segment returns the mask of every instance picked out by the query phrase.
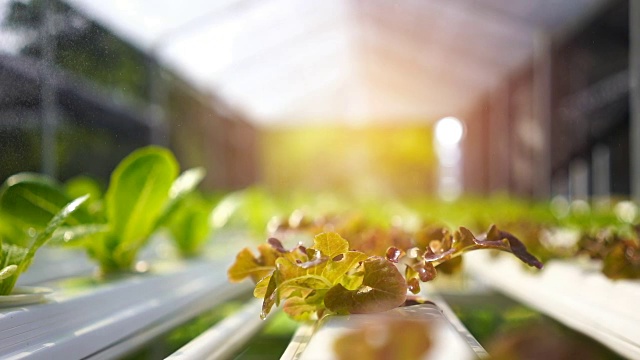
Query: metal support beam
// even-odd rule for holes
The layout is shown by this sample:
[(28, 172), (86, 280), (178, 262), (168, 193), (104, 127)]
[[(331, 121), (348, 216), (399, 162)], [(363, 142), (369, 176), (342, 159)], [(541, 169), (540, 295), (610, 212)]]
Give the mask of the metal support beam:
[(41, 80), (41, 114), (42, 138), (41, 149), (41, 170), (44, 174), (55, 177), (57, 173), (56, 140), (57, 129), (60, 116), (57, 100), (57, 92), (54, 77), (52, 70), (55, 65), (55, 49), (56, 45), (55, 38), (55, 13), (54, 2), (48, 0), (43, 7), (43, 12), (41, 15), (41, 63), (39, 76)]
[(509, 146), (509, 140), (511, 136), (508, 131), (509, 111), (509, 103), (508, 105), (509, 93), (508, 84), (505, 82), (490, 93), (489, 110), (489, 133), (488, 137), (489, 161), (489, 187), (491, 192), (509, 192), (509, 167), (510, 163)]
[(149, 91), (148, 124), (150, 135), (149, 141), (152, 144), (169, 147), (169, 127), (167, 121), (167, 105), (168, 91), (166, 82), (163, 77), (163, 71), (161, 66), (155, 61), (151, 61), (147, 66), (149, 74)]
[(610, 151), (609, 147), (605, 145), (597, 145), (592, 152), (592, 179), (593, 197), (605, 204), (609, 203), (611, 189), (611, 185), (610, 167), (611, 169)]
[(585, 160), (577, 159), (571, 162), (569, 166), (569, 183), (570, 199), (571, 201), (578, 200), (587, 200), (589, 195), (589, 181), (590, 173), (588, 164)]
[(542, 134), (540, 148), (536, 150), (535, 159), (537, 163), (536, 179), (534, 179), (534, 195), (540, 199), (547, 199), (551, 194), (551, 95), (552, 91), (551, 72), (552, 61), (551, 60), (551, 47), (548, 35), (544, 33), (538, 33), (535, 39), (533, 76), (534, 114), (537, 124)]
[(629, 21), (630, 40), (629, 59), (630, 91), (630, 147), (631, 192), (632, 198), (636, 201), (640, 201), (640, 1), (636, 0), (630, 0), (629, 3)]

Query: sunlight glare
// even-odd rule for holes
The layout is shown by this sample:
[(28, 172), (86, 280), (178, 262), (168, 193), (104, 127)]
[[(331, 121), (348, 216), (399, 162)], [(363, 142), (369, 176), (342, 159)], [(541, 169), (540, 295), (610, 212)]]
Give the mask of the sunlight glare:
[(454, 117), (445, 117), (437, 122), (435, 129), (435, 136), (438, 143), (444, 146), (454, 146), (458, 144), (462, 138), (463, 132), (463, 127), (462, 122), (458, 119)]

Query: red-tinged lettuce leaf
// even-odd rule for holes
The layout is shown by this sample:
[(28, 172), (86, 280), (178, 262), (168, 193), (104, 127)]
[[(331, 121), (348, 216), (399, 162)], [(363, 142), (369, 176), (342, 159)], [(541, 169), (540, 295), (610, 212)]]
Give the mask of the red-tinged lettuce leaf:
[(404, 255), (403, 251), (395, 247), (389, 247), (385, 255), (386, 259), (394, 263), (398, 263), (400, 258)]
[(281, 253), (286, 253), (287, 251), (284, 247), (282, 243), (276, 238), (270, 237), (267, 241), (269, 245), (271, 245), (272, 248)]
[(297, 297), (288, 299), (284, 302), (283, 309), (289, 316), (295, 320), (302, 321), (306, 321), (321, 317), (324, 310), (323, 300), (327, 290), (314, 291), (305, 298)]
[[(527, 251), (523, 243), (510, 233), (498, 230), (496, 226), (492, 225), (487, 233), (477, 238), (468, 229), (461, 227), (453, 234), (444, 228), (440, 228), (436, 231), (425, 232), (421, 233), (421, 242), (427, 244), (424, 250), (417, 248), (408, 249), (404, 252), (393, 247), (389, 248), (386, 253), (387, 260), (405, 265), (405, 277), (408, 289), (415, 294), (420, 292), (420, 281), (425, 282), (433, 280), (437, 274), (437, 269), (447, 274), (453, 273), (461, 268), (461, 255), (465, 252), (482, 249), (494, 249), (512, 253), (523, 262), (540, 269), (544, 266), (538, 259)], [(426, 236), (432, 236), (437, 238), (430, 239)]]
[(351, 270), (342, 276), (338, 283), (348, 290), (354, 290), (358, 289), (361, 285), (364, 277), (364, 273), (363, 266), (361, 265)]
[(333, 285), (338, 283), (350, 270), (355, 268), (361, 262), (365, 261), (368, 257), (366, 254), (356, 251), (348, 251), (340, 256), (336, 256), (329, 261), (322, 272), (322, 276), (328, 280)]
[(357, 289), (353, 290), (349, 290), (340, 284), (336, 285), (330, 289), (325, 296), (324, 303), (329, 310), (336, 313), (368, 313), (384, 311), (400, 306), (406, 299), (407, 286), (403, 277), (392, 263), (381, 257), (371, 257), (363, 262), (364, 271), (364, 275), (361, 286)]
[(492, 225), (486, 234), (484, 240), (476, 239), (470, 231), (462, 226), (460, 229), (460, 233), (464, 239), (463, 242), (467, 242), (472, 241), (476, 246), (471, 245), (469, 250), (473, 250), (477, 248), (490, 248), (512, 253), (523, 262), (530, 266), (542, 269), (543, 265), (538, 259), (527, 251), (526, 247), (522, 242), (509, 232), (499, 230), (495, 225)]
[(462, 270), (463, 264), (463, 258), (461, 257), (455, 257), (448, 261), (439, 265), (438, 266), (437, 268), (438, 272), (449, 275), (457, 273)]
[(604, 259), (602, 273), (610, 279), (636, 279), (640, 278), (640, 247), (637, 243), (630, 241), (627, 241), (616, 244)]
[(271, 279), (271, 275), (269, 275), (264, 277), (256, 283), (253, 294), (255, 298), (263, 298), (265, 297), (268, 285)]
[(407, 278), (407, 286), (409, 291), (414, 294), (419, 294), (421, 289), (420, 286), (420, 280), (419, 282), (418, 278)]
[(435, 268), (432, 263), (424, 261), (425, 262), (420, 262), (416, 264), (413, 268), (417, 274), (419, 279), (423, 282), (427, 282), (433, 280), (437, 276), (437, 272)]
[(261, 254), (259, 257), (255, 257), (251, 250), (247, 248), (242, 249), (237, 255), (235, 261), (229, 269), (227, 273), (230, 282), (239, 282), (249, 277), (256, 283), (265, 277), (271, 274), (275, 268), (276, 255), (271, 253), (268, 246), (260, 245), (259, 250)]
[(270, 275), (275, 268), (277, 258), (285, 258), (292, 262), (301, 264), (309, 262), (309, 258), (306, 254), (306, 249), (299, 247), (289, 250), (284, 249), (280, 241), (274, 238), (270, 238), (267, 244), (260, 244), (258, 247), (259, 256), (255, 256), (250, 249), (246, 248), (242, 249), (237, 255), (235, 261), (228, 270), (228, 277), (231, 282), (238, 282), (250, 277), (254, 283), (257, 283), (266, 276)]
[(283, 311), (287, 314), (293, 319), (299, 321), (303, 321), (310, 320), (316, 313), (317, 309), (317, 305), (308, 303), (305, 299), (298, 297), (289, 299), (284, 303), (283, 307)]
[(333, 284), (323, 277), (322, 273), (325, 263), (323, 263), (315, 267), (308, 268), (304, 268), (292, 263), (286, 259), (280, 258), (277, 262), (277, 268), (282, 277), (283, 281), (277, 284), (276, 297), (276, 304), (280, 303), (280, 299), (284, 299), (294, 297), (300, 297), (305, 298), (312, 292), (316, 290), (330, 288)]
[(279, 271), (278, 273), (277, 268), (270, 277), (268, 284), (265, 291), (261, 314), (260, 313), (260, 318), (264, 320), (267, 316), (271, 310), (271, 309), (276, 302), (276, 295), (277, 283), (280, 278)]
[(536, 257), (529, 253), (523, 243), (518, 240), (515, 236), (505, 231), (498, 230), (496, 226), (492, 225), (487, 233), (483, 235), (478, 239), (466, 227), (461, 227), (452, 236), (447, 230), (443, 231), (441, 239), (435, 239), (430, 241), (421, 257), (427, 262), (437, 266), (459, 256), (465, 252), (482, 249), (493, 249), (512, 253), (522, 261), (528, 265), (541, 269), (543, 265)]
[[(310, 276), (321, 277), (329, 259), (327, 258), (322, 258), (319, 260), (313, 260), (302, 263), (293, 262), (286, 258), (280, 258), (276, 260), (276, 266), (285, 280), (291, 280), (297, 278)], [(331, 284), (324, 279), (322, 280), (329, 284)]]
[[(275, 260), (273, 275), (267, 275), (257, 283), (254, 293), (255, 297), (264, 297), (261, 317), (266, 317), (273, 306), (284, 302), (288, 314), (295, 318), (309, 318), (311, 313), (321, 315), (325, 310), (323, 299), (327, 291), (338, 283), (343, 283), (356, 288), (361, 285), (364, 274), (356, 270), (367, 257), (364, 253), (348, 250), (349, 246), (347, 241), (335, 233), (327, 233), (316, 236), (314, 247), (307, 249), (299, 248), (294, 254), (287, 252), (277, 240), (269, 239), (270, 248), (279, 256)], [(248, 254), (243, 254), (237, 264), (245, 263), (246, 266), (241, 269), (245, 272), (255, 266), (256, 259), (250, 259)]]

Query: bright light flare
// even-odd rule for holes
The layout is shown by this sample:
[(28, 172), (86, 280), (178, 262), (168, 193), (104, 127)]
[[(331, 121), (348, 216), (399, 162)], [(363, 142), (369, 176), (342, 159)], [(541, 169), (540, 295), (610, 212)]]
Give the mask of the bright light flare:
[(443, 146), (449, 147), (456, 146), (461, 140), (463, 135), (464, 129), (462, 122), (458, 119), (454, 117), (445, 117), (437, 122), (435, 129), (435, 135), (437, 142)]

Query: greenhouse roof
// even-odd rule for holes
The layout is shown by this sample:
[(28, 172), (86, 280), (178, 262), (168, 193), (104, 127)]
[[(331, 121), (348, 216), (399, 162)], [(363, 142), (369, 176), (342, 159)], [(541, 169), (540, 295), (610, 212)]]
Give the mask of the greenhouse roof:
[(357, 124), (363, 121), (394, 119), (429, 120), (462, 112), (534, 55), (539, 39), (565, 31), (601, 6), (607, 0), (410, 0), (396, 1), (374, 0), (217, 0), (195, 0), (177, 2), (172, 0), (105, 1), (83, 0), (66, 0), (127, 40), (158, 58), (204, 90), (214, 92), (245, 113), (258, 124), (267, 125), (286, 123), (345, 120)]

